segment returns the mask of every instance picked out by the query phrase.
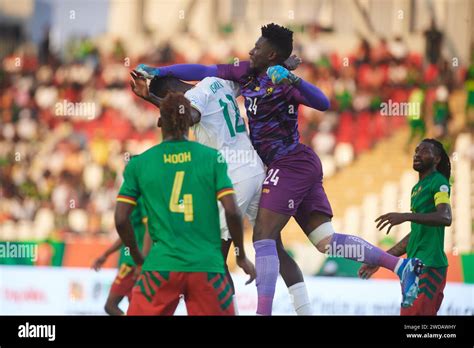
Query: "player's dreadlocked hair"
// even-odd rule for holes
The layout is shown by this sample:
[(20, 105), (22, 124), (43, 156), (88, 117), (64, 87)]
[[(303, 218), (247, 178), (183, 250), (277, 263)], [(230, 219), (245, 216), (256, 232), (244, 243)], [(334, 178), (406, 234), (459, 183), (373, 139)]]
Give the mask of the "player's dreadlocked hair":
[(293, 32), (286, 28), (273, 23), (261, 27), (261, 32), (263, 37), (267, 39), (270, 43), (277, 51), (282, 61), (286, 60), (291, 54), (293, 49)]
[(179, 138), (186, 134), (191, 124), (191, 106), (189, 100), (185, 98), (182, 93), (169, 92), (162, 102), (160, 107), (161, 117), (161, 126), (166, 132), (172, 134), (173, 138)]
[(434, 139), (424, 139), (423, 142), (425, 142), (433, 144), (437, 152), (441, 159), (436, 168), (437, 172), (438, 171), (449, 180), (450, 179), (451, 171), (451, 165), (449, 157), (442, 144), (438, 141)]

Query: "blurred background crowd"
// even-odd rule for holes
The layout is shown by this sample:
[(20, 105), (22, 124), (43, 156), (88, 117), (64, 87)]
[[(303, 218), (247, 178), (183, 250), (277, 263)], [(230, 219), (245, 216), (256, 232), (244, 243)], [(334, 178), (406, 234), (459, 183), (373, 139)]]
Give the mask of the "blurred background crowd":
[[(232, 24), (219, 26), (210, 44), (206, 44), (190, 30), (177, 31), (168, 38), (153, 40), (146, 29), (140, 37), (146, 49), (136, 50), (133, 40), (117, 35), (105, 42), (99, 35), (88, 37), (74, 35), (63, 39), (61, 49), (51, 43), (53, 30), (44, 25), (34, 41), (18, 24), (11, 24), (11, 31), (3, 31), (4, 40), (1, 46), (0, 93), (0, 240), (65, 240), (69, 238), (101, 236), (111, 240), (116, 237), (113, 221), (114, 204), (124, 166), (131, 155), (138, 154), (160, 141), (160, 131), (156, 126), (159, 110), (135, 97), (129, 88), (129, 71), (138, 64), (163, 65), (197, 62), (207, 64), (234, 62), (236, 58), (244, 61), (257, 35), (245, 38), (246, 50), (240, 40), (236, 40), (240, 32)], [(294, 53), (303, 58), (303, 64), (295, 71), (298, 75), (322, 89), (331, 101), (331, 108), (324, 114), (300, 105), (299, 128), (302, 142), (312, 147), (322, 159), (326, 178), (336, 176), (382, 142), (401, 130), (405, 130), (399, 152), (410, 153), (418, 141), (428, 136), (440, 139), (452, 152), (457, 133), (472, 129), (474, 102), (474, 67), (471, 54), (467, 60), (445, 54), (443, 48), (447, 41), (440, 25), (429, 15), (430, 21), (424, 28), (408, 35), (397, 34), (364, 36), (360, 33), (342, 41), (328, 40), (334, 33), (319, 22), (286, 23), (295, 30)], [(405, 102), (420, 103), (420, 112), (382, 114), (382, 106)], [(419, 45), (415, 47), (409, 44), (411, 36), (417, 36)], [(45, 1), (33, 1), (33, 11), (41, 6)], [(3, 3), (3, 11), (9, 7)]]

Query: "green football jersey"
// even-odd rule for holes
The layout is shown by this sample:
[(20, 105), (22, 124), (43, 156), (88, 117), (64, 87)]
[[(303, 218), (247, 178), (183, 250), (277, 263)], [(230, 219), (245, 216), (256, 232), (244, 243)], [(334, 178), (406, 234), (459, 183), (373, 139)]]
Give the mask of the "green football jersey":
[[(139, 249), (142, 250), (144, 237), (146, 231), (147, 217), (147, 213), (141, 198), (136, 201), (137, 204), (130, 216), (130, 220), (137, 242)], [(135, 266), (135, 262), (131, 256), (129, 250), (124, 246), (120, 249), (119, 266), (124, 263), (130, 265)]]
[(184, 141), (165, 141), (131, 160), (124, 171), (124, 182), (119, 193), (118, 200), (133, 204), (140, 196), (143, 200), (148, 216), (148, 227), (153, 244), (142, 270), (151, 271), (200, 272), (209, 272), (224, 273), (224, 260), (221, 249), (220, 226), (217, 199), (233, 192), (232, 184), (227, 174), (227, 166), (218, 151), (195, 142), (182, 140)]
[[(445, 230), (444, 226), (430, 226), (411, 222), (411, 232), (407, 248), (407, 256), (411, 258), (415, 257), (421, 259), (426, 266), (431, 267), (444, 267), (448, 265), (447, 258), (444, 252), (444, 236)], [(413, 187), (411, 197), (411, 210), (415, 213), (431, 213), (436, 211), (436, 205), (443, 203), (450, 204), (450, 188), (448, 180), (440, 173), (436, 171), (421, 180)]]

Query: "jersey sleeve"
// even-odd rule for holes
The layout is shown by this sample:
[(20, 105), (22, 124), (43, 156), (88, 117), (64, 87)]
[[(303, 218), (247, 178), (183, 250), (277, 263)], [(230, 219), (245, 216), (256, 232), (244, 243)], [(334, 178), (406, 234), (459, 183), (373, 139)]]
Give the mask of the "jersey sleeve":
[(229, 80), (237, 82), (245, 75), (249, 73), (250, 63), (247, 61), (241, 61), (238, 65), (230, 64), (217, 64), (217, 77), (221, 78), (225, 80)]
[(450, 204), (450, 186), (448, 181), (444, 176), (438, 175), (433, 180), (431, 184), (431, 190), (435, 204), (435, 206), (439, 205), (440, 204)]
[(208, 94), (198, 84), (193, 88), (189, 90), (185, 93), (185, 97), (189, 100), (192, 107), (193, 107), (200, 112), (202, 118), (204, 115), (204, 111), (206, 106), (208, 102)]
[(126, 203), (134, 205), (137, 205), (137, 201), (141, 194), (139, 188), (137, 178), (136, 160), (130, 160), (129, 164), (126, 167), (124, 173), (124, 180), (118, 194), (117, 201)]
[(300, 80), (302, 81), (296, 86), (289, 86), (286, 95), (287, 100), (291, 103), (299, 105), (300, 104), (313, 108), (320, 111), (326, 111), (330, 106), (329, 100), (319, 88), (304, 80)]
[(215, 175), (216, 180), (215, 184), (216, 188), (216, 194), (217, 200), (229, 194), (233, 194), (234, 192), (233, 186), (227, 172), (227, 165), (224, 158), (220, 152), (216, 152), (216, 156)]
[(209, 66), (198, 64), (175, 64), (177, 65), (165, 66), (159, 68), (159, 72), (160, 76), (172, 76), (182, 80), (191, 81), (196, 81), (201, 80), (207, 77), (216, 76), (217, 72), (217, 65), (207, 65)]
[(137, 208), (139, 208), (140, 219), (143, 224), (146, 224), (148, 220), (147, 212), (142, 197), (140, 197), (137, 201)]

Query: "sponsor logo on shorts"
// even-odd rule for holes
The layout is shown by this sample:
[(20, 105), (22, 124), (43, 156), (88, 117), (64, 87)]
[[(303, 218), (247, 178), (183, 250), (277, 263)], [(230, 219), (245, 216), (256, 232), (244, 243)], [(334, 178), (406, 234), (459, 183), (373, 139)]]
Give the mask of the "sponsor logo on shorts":
[(294, 200), (290, 199), (288, 202), (288, 208), (293, 209), (294, 207)]
[(422, 186), (421, 186), (416, 190), (418, 191), (414, 191), (411, 196), (412, 197), (416, 196), (422, 189)]
[(270, 189), (266, 188), (265, 187), (262, 191), (262, 193), (269, 193), (270, 191)]

